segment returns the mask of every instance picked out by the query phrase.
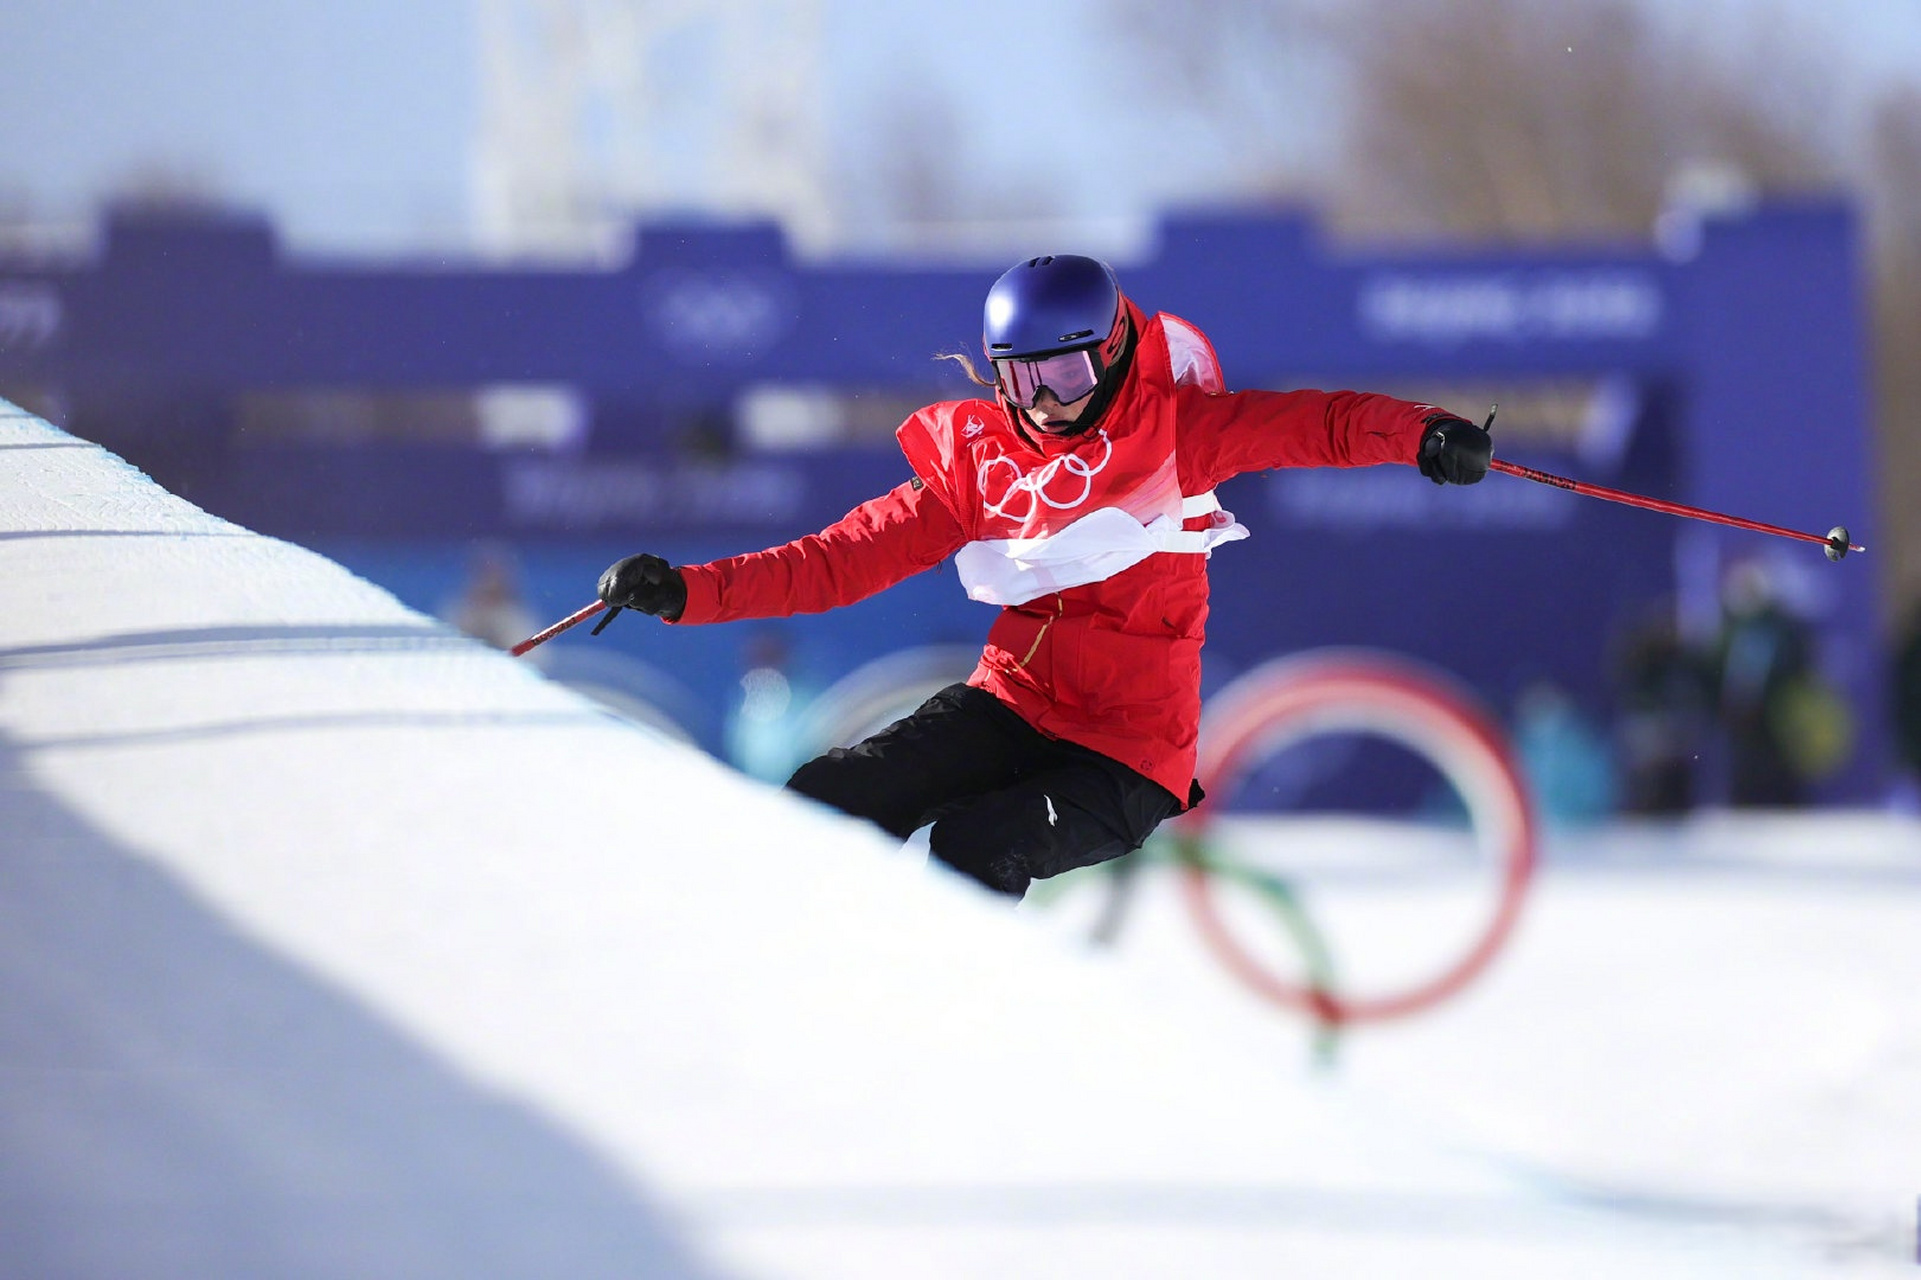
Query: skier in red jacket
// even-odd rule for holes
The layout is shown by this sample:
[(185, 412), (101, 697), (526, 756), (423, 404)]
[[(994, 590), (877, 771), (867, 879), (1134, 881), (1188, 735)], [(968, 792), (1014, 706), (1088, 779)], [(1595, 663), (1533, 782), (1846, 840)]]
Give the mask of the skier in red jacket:
[(1487, 471), (1492, 445), (1483, 428), (1433, 406), (1362, 393), (1226, 391), (1213, 349), (1199, 329), (1169, 314), (1147, 315), (1123, 294), (1110, 267), (1092, 258), (1062, 255), (1029, 259), (1002, 275), (986, 295), (983, 344), (995, 376), (989, 382), (966, 356), (954, 356), (992, 397), (936, 403), (913, 414), (896, 433), (914, 477), (820, 532), (765, 551), (683, 568), (646, 553), (619, 560), (598, 581), (601, 600), (685, 625), (818, 612), (862, 599), (952, 556), (970, 597), (1001, 607), (975, 673), (868, 740), (803, 764), (787, 786), (904, 838), (929, 822), (932, 856), (994, 890), (1019, 898), (1031, 882), (1136, 849), (1161, 821), (1200, 801), (1195, 769), (1209, 553), (1248, 534), (1212, 495), (1218, 483), (1242, 472), (1279, 467), (1413, 463), (1434, 483), (1477, 483)]

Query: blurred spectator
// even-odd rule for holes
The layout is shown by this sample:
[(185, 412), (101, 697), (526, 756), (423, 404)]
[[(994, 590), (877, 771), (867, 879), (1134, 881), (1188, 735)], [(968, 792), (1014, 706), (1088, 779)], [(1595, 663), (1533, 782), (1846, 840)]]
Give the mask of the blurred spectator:
[(735, 454), (734, 434), (731, 416), (722, 409), (700, 409), (677, 423), (673, 438), (675, 456), (685, 462), (713, 465), (723, 464), (732, 460)]
[(1620, 719), (1617, 732), (1620, 761), (1623, 810), (1636, 814), (1670, 816), (1688, 812), (1697, 801), (1698, 761), (1711, 724), (1712, 677), (1708, 658), (1683, 639), (1671, 604), (1625, 631), (1614, 663)]
[(1844, 706), (1820, 680), (1814, 668), (1812, 638), (1807, 624), (1784, 606), (1764, 563), (1755, 559), (1735, 565), (1723, 589), (1723, 621), (1715, 652), (1719, 713), (1728, 738), (1731, 803), (1737, 806), (1793, 806), (1805, 803), (1807, 783), (1833, 769), (1846, 756), (1852, 731)]
[(505, 547), (489, 544), (474, 549), (467, 578), (458, 596), (442, 609), (442, 619), (464, 634), (500, 649), (509, 649), (538, 630), (540, 625), (521, 597), (518, 572), (511, 553)]
[(1602, 821), (1614, 811), (1618, 792), (1614, 759), (1605, 735), (1590, 721), (1567, 692), (1551, 681), (1539, 680), (1528, 686), (1517, 702), (1514, 727), (1514, 747), (1540, 816), (1553, 826), (1577, 826)]
[(1921, 782), (1921, 602), (1917, 602), (1897, 640), (1893, 662), (1894, 725), (1899, 762), (1910, 774), (1910, 784)]

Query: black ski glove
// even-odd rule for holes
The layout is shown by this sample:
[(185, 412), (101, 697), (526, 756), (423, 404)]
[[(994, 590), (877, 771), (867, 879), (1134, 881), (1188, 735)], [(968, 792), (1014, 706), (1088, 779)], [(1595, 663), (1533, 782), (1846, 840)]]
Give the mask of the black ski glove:
[(598, 580), (598, 594), (601, 600), (615, 609), (628, 608), (660, 617), (670, 622), (679, 618), (686, 603), (687, 589), (682, 573), (660, 557), (643, 553), (624, 558), (608, 568)]
[(1483, 427), (1447, 413), (1437, 413), (1427, 418), (1417, 457), (1420, 472), (1438, 485), (1449, 483), (1460, 485), (1477, 483), (1486, 476), (1492, 456), (1491, 436)]

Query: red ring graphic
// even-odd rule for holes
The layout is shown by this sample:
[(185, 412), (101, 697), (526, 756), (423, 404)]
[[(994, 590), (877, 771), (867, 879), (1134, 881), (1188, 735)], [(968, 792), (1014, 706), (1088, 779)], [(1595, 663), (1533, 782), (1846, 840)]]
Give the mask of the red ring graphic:
[[(1380, 734), (1426, 756), (1459, 791), (1479, 832), (1492, 827), (1500, 839), (1501, 886), (1492, 912), (1467, 950), (1438, 974), (1405, 990), (1351, 997), (1313, 988), (1273, 973), (1232, 935), (1216, 904), (1207, 869), (1192, 863), (1184, 869), (1185, 900), (1206, 943), (1240, 982), (1277, 1004), (1308, 1012), (1330, 1025), (1385, 1020), (1425, 1010), (1457, 993), (1483, 971), (1511, 935), (1527, 893), (1537, 859), (1537, 828), (1532, 806), (1498, 724), (1448, 676), (1399, 656), (1358, 650), (1334, 650), (1275, 660), (1248, 672), (1211, 698), (1203, 725), (1197, 774), (1209, 793), (1225, 801), (1253, 764), (1286, 742), (1330, 730), (1358, 730)], [(1178, 822), (1181, 836), (1199, 841), (1210, 821), (1206, 805)]]

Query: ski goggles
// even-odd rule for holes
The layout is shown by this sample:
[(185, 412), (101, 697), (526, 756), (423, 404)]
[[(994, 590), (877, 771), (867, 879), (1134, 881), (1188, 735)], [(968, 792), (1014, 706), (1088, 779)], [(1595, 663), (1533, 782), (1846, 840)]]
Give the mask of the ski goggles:
[(1094, 390), (1099, 383), (1100, 373), (1092, 351), (1083, 349), (1033, 359), (993, 358), (998, 385), (1010, 401), (1018, 408), (1032, 408), (1042, 390), (1048, 390), (1063, 406), (1079, 400)]

